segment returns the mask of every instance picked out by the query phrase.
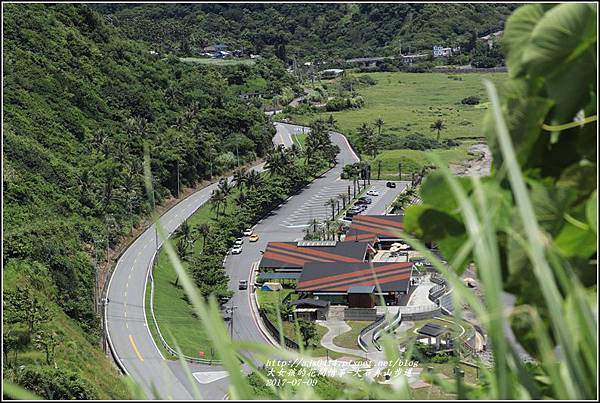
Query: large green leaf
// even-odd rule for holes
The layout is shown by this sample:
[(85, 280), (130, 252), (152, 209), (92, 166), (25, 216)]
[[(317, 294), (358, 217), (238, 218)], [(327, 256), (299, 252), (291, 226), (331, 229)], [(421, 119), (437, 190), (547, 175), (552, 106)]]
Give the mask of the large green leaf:
[(571, 257), (576, 257), (589, 258), (597, 251), (596, 234), (587, 223), (588, 220), (586, 216), (587, 204), (582, 203), (576, 210), (571, 211), (569, 215), (565, 215), (566, 220), (565, 224), (555, 239), (555, 244), (564, 256)]
[[(520, 96), (506, 98), (502, 108), (517, 155), (517, 159), (521, 166), (528, 168), (542, 165), (543, 150), (547, 148), (549, 138), (541, 129), (544, 118), (553, 104), (550, 99), (539, 97), (527, 97), (525, 93)], [(484, 131), (494, 158), (494, 162), (497, 167), (501, 166), (503, 159), (497, 143), (496, 127), (491, 115), (487, 115), (484, 121)]]
[[(435, 206), (435, 208), (452, 214), (457, 212), (458, 204), (447, 182), (444, 178), (441, 172), (431, 172), (426, 178), (421, 186), (420, 193), (423, 202), (432, 206)], [(473, 187), (467, 177), (461, 177), (463, 178), (458, 178), (463, 188), (468, 194)]]
[(553, 99), (556, 105), (553, 110), (551, 123), (557, 125), (570, 122), (577, 113), (588, 105), (591, 100), (593, 92), (597, 84), (597, 71), (596, 67), (594, 49), (590, 48), (568, 63), (562, 63), (550, 78), (548, 76), (547, 83), (548, 95)]
[(522, 60), (523, 51), (530, 39), (531, 33), (544, 14), (545, 10), (543, 5), (539, 4), (521, 6), (506, 21), (502, 44), (506, 57), (506, 65), (508, 66), (511, 77), (517, 77), (523, 74), (524, 70)]
[[(452, 261), (458, 251), (468, 240), (465, 228), (459, 217), (437, 209), (430, 205), (424, 204), (408, 207), (406, 211), (404, 226), (407, 232), (412, 233), (425, 242), (436, 241), (439, 249), (448, 261)], [(465, 263), (469, 260), (468, 258), (463, 261), (457, 263), (455, 269), (460, 273), (465, 267)]]
[(525, 45), (523, 50), (522, 61), (530, 74), (535, 75), (550, 75), (562, 67), (561, 63), (570, 63), (590, 47), (595, 46), (596, 38), (596, 6), (591, 4), (573, 3), (566, 3), (558, 5), (545, 13), (533, 30), (530, 38)]
[(586, 205), (586, 215), (588, 223), (593, 231), (597, 236), (597, 191), (594, 191), (593, 194), (588, 201)]

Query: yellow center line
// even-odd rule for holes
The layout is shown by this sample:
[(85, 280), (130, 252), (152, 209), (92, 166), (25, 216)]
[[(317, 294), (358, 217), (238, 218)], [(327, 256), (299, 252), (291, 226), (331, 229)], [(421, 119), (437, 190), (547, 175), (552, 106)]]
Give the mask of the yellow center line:
[(129, 339), (134, 350), (136, 354), (141, 361), (145, 361), (144, 360), (139, 351), (133, 339), (132, 335), (129, 335)]

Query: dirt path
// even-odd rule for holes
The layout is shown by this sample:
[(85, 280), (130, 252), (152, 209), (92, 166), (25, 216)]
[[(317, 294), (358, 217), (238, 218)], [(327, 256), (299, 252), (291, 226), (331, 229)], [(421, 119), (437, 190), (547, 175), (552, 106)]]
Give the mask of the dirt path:
[(458, 165), (451, 164), (450, 167), (454, 174), (461, 176), (488, 176), (490, 173), (492, 157), (489, 147), (485, 144), (480, 143), (474, 145), (469, 148), (469, 153), (477, 157), (469, 159)]

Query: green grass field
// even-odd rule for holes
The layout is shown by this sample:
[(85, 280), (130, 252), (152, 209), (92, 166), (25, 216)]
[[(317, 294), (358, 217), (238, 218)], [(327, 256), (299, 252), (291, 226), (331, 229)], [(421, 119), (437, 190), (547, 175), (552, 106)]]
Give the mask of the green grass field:
[(361, 330), (367, 326), (371, 322), (359, 321), (349, 321), (345, 322), (351, 327), (351, 330), (347, 332), (337, 336), (333, 339), (333, 343), (338, 346), (351, 349), (359, 349), (357, 341), (359, 335)]
[(221, 59), (205, 58), (200, 58), (188, 57), (178, 59), (183, 62), (191, 63), (195, 63), (220, 66), (227, 65), (235, 65), (239, 64), (252, 65), (256, 62), (252, 59), (240, 59), (236, 58), (230, 59)]
[(381, 161), (381, 179), (393, 179), (398, 180), (398, 164), (401, 163), (402, 175), (403, 179), (406, 180), (405, 174), (411, 172), (415, 172), (425, 165), (432, 164), (428, 157), (431, 153), (436, 155), (446, 164), (453, 163), (457, 163), (468, 158), (468, 142), (463, 145), (449, 149), (437, 149), (426, 152), (415, 150), (407, 150), (403, 149), (393, 150), (384, 150), (374, 159), (368, 155), (363, 155), (363, 160), (372, 161), (372, 178), (377, 179), (378, 161)]
[[(488, 102), (483, 83), (487, 79), (498, 85), (508, 77), (505, 73), (476, 73), (462, 74), (381, 72), (383, 73), (366, 73), (376, 80), (377, 84), (367, 87), (363, 87), (358, 90), (365, 100), (365, 106), (359, 109), (350, 109), (338, 112), (327, 112), (303, 115), (289, 115), (292, 121), (301, 124), (307, 124), (318, 118), (327, 119), (331, 113), (336, 120), (338, 129), (351, 138), (355, 137), (357, 129), (365, 122), (372, 125), (380, 116), (385, 122), (382, 131), (382, 138), (400, 138), (413, 133), (435, 138), (438, 134), (430, 129), (430, 125), (438, 119), (442, 120), (446, 128), (440, 132), (440, 140), (449, 139), (458, 139), (462, 143), (459, 147), (443, 150), (422, 151), (410, 150), (382, 150), (377, 159), (382, 160), (382, 178), (393, 178), (398, 172), (398, 162), (402, 162), (407, 172), (416, 171), (429, 162), (426, 155), (432, 152), (440, 156), (444, 163), (457, 163), (468, 158), (467, 151), (472, 141), (461, 141), (465, 138), (482, 137), (481, 126)], [(469, 96), (476, 96), (480, 98), (480, 104), (475, 106), (461, 104), (461, 100)], [(369, 159), (368, 155), (362, 158)]]

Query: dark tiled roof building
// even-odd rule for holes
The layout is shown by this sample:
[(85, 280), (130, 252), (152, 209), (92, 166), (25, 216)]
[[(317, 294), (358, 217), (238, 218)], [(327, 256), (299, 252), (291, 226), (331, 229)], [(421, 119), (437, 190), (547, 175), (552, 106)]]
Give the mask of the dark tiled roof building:
[(347, 231), (345, 241), (373, 241), (377, 240), (382, 241), (393, 241), (400, 240), (399, 230), (404, 229), (403, 221), (404, 215), (355, 215), (352, 219), (352, 223)]
[(351, 289), (356, 290), (360, 287), (373, 287), (376, 293), (378, 289), (377, 283), (383, 292), (393, 292), (404, 293), (408, 291), (413, 264), (409, 262), (377, 263), (362, 262), (358, 263), (319, 263), (306, 263), (297, 285), (297, 291), (314, 292), (339, 292), (346, 293)]
[(348, 264), (364, 262), (367, 252), (368, 245), (363, 242), (333, 242), (269, 242), (261, 260), (259, 267), (262, 270), (293, 271), (300, 271), (306, 263), (330, 263), (337, 262)]

